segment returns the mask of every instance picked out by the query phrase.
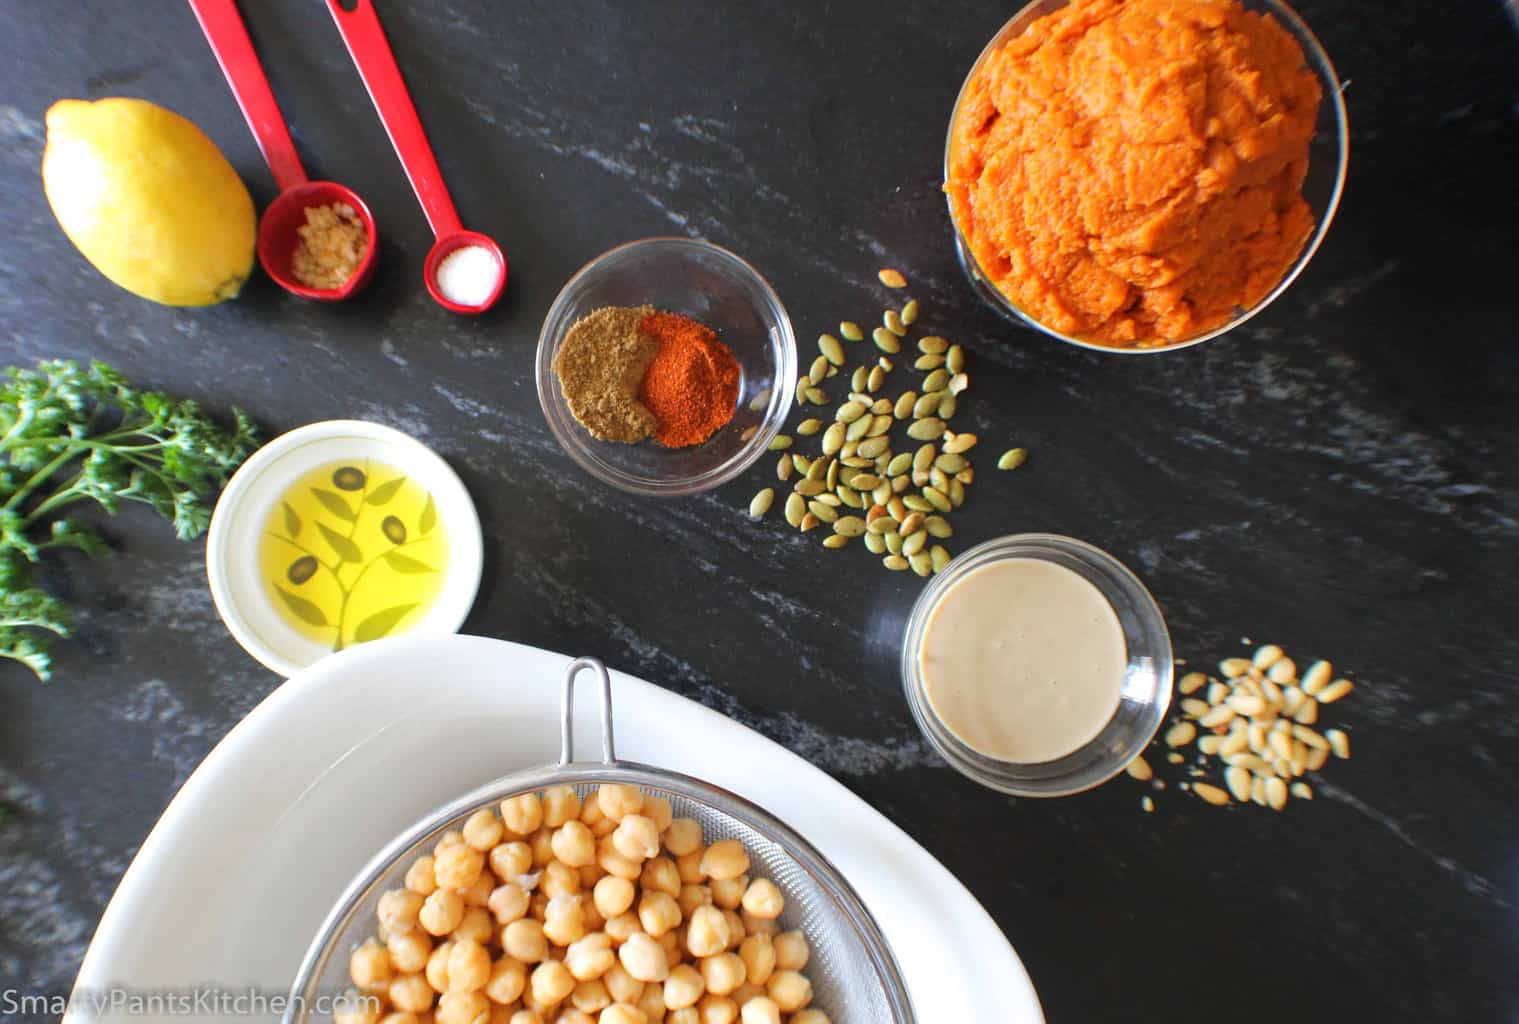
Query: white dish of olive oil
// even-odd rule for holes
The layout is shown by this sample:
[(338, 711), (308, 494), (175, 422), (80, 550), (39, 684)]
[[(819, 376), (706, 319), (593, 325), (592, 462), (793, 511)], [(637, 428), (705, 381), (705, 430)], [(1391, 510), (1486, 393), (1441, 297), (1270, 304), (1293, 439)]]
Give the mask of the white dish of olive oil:
[(365, 642), (404, 633), (453, 633), (463, 624), (477, 593), (482, 563), (481, 531), (474, 504), (454, 471), (425, 445), (390, 427), (359, 421), (326, 421), (291, 430), (256, 452), (232, 478), (218, 503), (208, 535), (207, 566), (213, 598), (223, 620), (243, 648), (271, 670), (289, 676), (329, 654)]

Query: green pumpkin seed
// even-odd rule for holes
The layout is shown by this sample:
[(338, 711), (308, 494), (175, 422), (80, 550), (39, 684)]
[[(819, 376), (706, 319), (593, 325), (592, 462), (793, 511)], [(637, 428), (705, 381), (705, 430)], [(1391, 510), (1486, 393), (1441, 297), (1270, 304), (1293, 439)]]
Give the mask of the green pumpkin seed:
[(863, 508), (863, 502), (857, 492), (850, 488), (841, 485), (837, 488), (835, 493), (839, 496), (843, 504), (851, 508), (859, 509)]
[(826, 405), (830, 402), (827, 393), (820, 388), (816, 387), (808, 387), (804, 393), (805, 399), (813, 405), (820, 406)]
[(888, 570), (899, 571), (908, 569), (910, 564), (907, 559), (897, 554), (887, 555), (883, 560), (883, 564)]
[(937, 414), (941, 419), (948, 420), (953, 417), (957, 409), (957, 399), (954, 395), (945, 393), (942, 398), (937, 409)]
[(816, 501), (831, 508), (837, 509), (842, 503), (836, 494), (826, 492), (817, 496)]
[(883, 324), (887, 330), (899, 338), (905, 336), (906, 329), (898, 312), (893, 309), (888, 309), (883, 312)]
[(866, 473), (857, 473), (848, 482), (849, 486), (859, 491), (872, 491), (883, 483), (879, 477)]
[(978, 443), (978, 437), (972, 433), (959, 433), (951, 440), (944, 443), (943, 448), (946, 453), (956, 454), (968, 451)]
[(911, 411), (913, 419), (920, 419), (930, 416), (935, 415), (942, 402), (943, 392), (928, 392), (917, 399)]
[(893, 478), (891, 482), (893, 492), (899, 494), (903, 494), (907, 489), (910, 483), (909, 479), (906, 475)]
[(957, 473), (954, 477), (967, 487), (974, 483), (974, 468), (967, 465), (967, 468)]
[(811, 460), (799, 453), (792, 453), (791, 458), (794, 468), (798, 472), (805, 475), (810, 467)]
[(874, 504), (883, 505), (893, 497), (893, 492), (889, 483), (884, 482), (872, 491), (871, 494)]
[(919, 339), (918, 348), (923, 354), (941, 354), (945, 352), (949, 344), (943, 337), (930, 335)]
[(838, 534), (834, 534), (825, 538), (823, 542), (823, 547), (831, 549), (838, 549), (843, 547), (848, 543), (849, 538)]
[(805, 479), (798, 482), (794, 487), (795, 493), (810, 498), (822, 493), (826, 488), (825, 484), (822, 480)]
[[(908, 512), (899, 496), (892, 496), (888, 501), (886, 505), (888, 514), (900, 524), (907, 517)], [(898, 532), (901, 532), (900, 525)]]
[(784, 508), (785, 520), (793, 527), (799, 527), (803, 517), (806, 513), (806, 501), (799, 493), (793, 493), (788, 496)]
[(919, 551), (909, 557), (909, 564), (913, 571), (920, 577), (927, 577), (934, 571), (931, 557), (928, 553)]
[(910, 535), (904, 535), (904, 541), (901, 553), (909, 558), (921, 552), (927, 543), (928, 535), (924, 532), (917, 532)]
[(846, 434), (846, 440), (858, 442), (867, 435), (873, 423), (873, 418), (863, 417), (854, 420), (847, 425)]
[(926, 376), (922, 384), (923, 392), (930, 392), (942, 390), (949, 384), (950, 374), (942, 368), (935, 370)]
[(796, 434), (802, 436), (811, 436), (817, 434), (822, 426), (822, 420), (815, 418), (808, 418), (799, 423), (795, 429)]
[(874, 466), (874, 460), (857, 455), (843, 457), (839, 460), (846, 466), (852, 468), (870, 468)]
[(924, 516), (921, 512), (914, 511), (906, 514), (900, 521), (899, 533), (905, 537), (911, 537), (923, 528)]
[(946, 365), (952, 374), (960, 374), (964, 369), (964, 352), (961, 346), (957, 344), (950, 347), (946, 356)]
[(820, 524), (820, 520), (810, 512), (803, 516), (799, 529), (804, 533), (809, 532)]
[(999, 457), (997, 464), (998, 470), (1010, 470), (1018, 468), (1026, 461), (1027, 455), (1026, 449), (1020, 447), (1008, 450)]
[(937, 539), (946, 539), (953, 536), (953, 528), (949, 520), (939, 515), (928, 515), (924, 521), (924, 528), (929, 535)]
[(933, 462), (937, 454), (937, 450), (934, 444), (930, 443), (921, 446), (914, 455), (913, 470), (926, 472)]
[(946, 473), (952, 474), (957, 473), (964, 469), (969, 464), (963, 456), (950, 451), (952, 442), (944, 444), (945, 452), (936, 458), (934, 466)]
[(870, 459), (874, 459), (889, 449), (890, 442), (889, 438), (876, 436), (869, 438), (861, 442), (857, 450), (859, 456)]
[(964, 485), (958, 480), (952, 479), (948, 481), (949, 487), (948, 492), (948, 496), (953, 506), (957, 508), (963, 505), (966, 496)]
[(809, 385), (814, 386), (822, 383), (827, 378), (829, 364), (825, 356), (820, 355), (815, 358), (810, 367), (808, 375)]
[(851, 376), (851, 390), (857, 392), (864, 390), (868, 377), (867, 367), (861, 366), (854, 369)]
[(905, 473), (911, 468), (913, 455), (907, 452), (903, 452), (894, 456), (889, 463), (886, 471), (888, 476), (897, 477)]
[(840, 450), (844, 442), (846, 429), (844, 424), (836, 423), (830, 425), (824, 433), (821, 442), (821, 450), (824, 455), (832, 455)]
[(949, 563), (952, 560), (949, 551), (941, 545), (936, 544), (931, 547), (930, 551), (931, 563), (933, 571), (937, 573), (943, 570)]
[(773, 488), (766, 487), (754, 495), (749, 504), (749, 514), (752, 519), (762, 518), (770, 509), (774, 499), (775, 493)]
[(901, 322), (905, 325), (911, 325), (917, 320), (919, 313), (919, 304), (916, 299), (912, 299), (905, 304), (900, 315)]
[(894, 362), (886, 356), (883, 355), (878, 358), (878, 364), (885, 372), (890, 373), (894, 368)]
[(857, 323), (850, 321), (844, 321), (839, 324), (839, 334), (849, 341), (856, 342), (862, 340), (864, 336), (863, 331)]
[(897, 532), (897, 522), (886, 515), (882, 515), (869, 521), (866, 529), (871, 533), (883, 535)]
[(832, 459), (825, 456), (812, 461), (806, 473), (807, 478), (813, 480), (824, 480)]
[(844, 362), (844, 354), (842, 345), (838, 338), (830, 334), (824, 333), (818, 337), (818, 348), (824, 358), (834, 366), (842, 366)]
[(953, 394), (958, 395), (968, 388), (968, 375), (963, 372), (958, 372), (948, 381), (948, 389)]
[(800, 406), (807, 400), (807, 392), (811, 389), (812, 385), (809, 375), (804, 374), (799, 378), (795, 394), (796, 403)]
[(913, 411), (918, 399), (917, 393), (913, 391), (906, 391), (898, 398), (894, 406), (894, 414), (897, 419), (906, 419)]
[(838, 517), (838, 513), (830, 506), (818, 500), (808, 501), (808, 509), (810, 513), (823, 523), (833, 523)]
[(865, 436), (871, 438), (884, 435), (888, 433), (894, 421), (890, 411), (873, 416), (869, 427)]
[(846, 424), (854, 422), (866, 413), (868, 408), (868, 403), (862, 403), (851, 401), (841, 405), (836, 411), (835, 418), (837, 422)]
[(836, 519), (833, 524), (833, 529), (836, 534), (848, 537), (860, 536), (866, 532), (866, 525), (862, 517), (852, 515), (845, 515)]
[(913, 366), (916, 370), (923, 371), (928, 371), (935, 370), (944, 365), (945, 360), (942, 355), (934, 354), (925, 354), (919, 356), (914, 362)]
[(907, 433), (911, 438), (921, 441), (934, 441), (944, 433), (945, 425), (943, 421), (935, 417), (926, 417), (914, 421), (908, 429)]
[(756, 424), (748, 427), (743, 430), (740, 435), (741, 442), (746, 443), (758, 433), (759, 426)]
[(879, 366), (871, 367), (866, 380), (866, 390), (873, 393), (879, 390), (883, 385), (886, 379), (886, 371)]
[(893, 555), (900, 555), (903, 547), (903, 539), (898, 532), (893, 531), (883, 535), (887, 550)]
[(937, 510), (942, 513), (948, 513), (952, 511), (953, 506), (947, 495), (937, 488), (931, 487), (925, 487), (922, 492), (924, 498)]
[(888, 354), (897, 354), (900, 350), (900, 342), (897, 336), (885, 327), (878, 327), (873, 330), (872, 338), (876, 346), (882, 351)]
[(839, 461), (833, 460), (828, 467), (826, 478), (826, 485), (828, 490), (831, 491), (837, 486), (839, 474)]
[(876, 416), (887, 415), (893, 412), (894, 406), (890, 399), (884, 397), (874, 400), (870, 408), (871, 413)]
[(897, 270), (890, 268), (883, 268), (878, 271), (878, 278), (880, 282), (888, 288), (897, 289), (904, 288), (907, 282), (904, 276)]
[(787, 456), (782, 454), (777, 464), (776, 471), (777, 478), (782, 482), (787, 482), (791, 478), (794, 468), (791, 459)]
[(950, 477), (936, 466), (931, 468), (929, 472), (930, 484), (935, 488), (947, 494), (949, 487)]
[(881, 555), (886, 551), (886, 545), (884, 536), (874, 533), (866, 533), (863, 538), (863, 542), (865, 546), (872, 554)]

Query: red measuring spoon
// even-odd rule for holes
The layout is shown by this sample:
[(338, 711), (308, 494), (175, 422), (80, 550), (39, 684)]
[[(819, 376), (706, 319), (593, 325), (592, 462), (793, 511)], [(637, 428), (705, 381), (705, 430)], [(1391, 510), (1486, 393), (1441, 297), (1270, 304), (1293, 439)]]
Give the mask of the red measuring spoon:
[[(188, 0), (275, 179), (280, 194), (265, 210), (258, 225), (257, 250), (262, 267), (286, 291), (311, 299), (333, 301), (348, 299), (366, 284), (373, 273), (377, 250), (377, 230), (370, 209), (353, 190), (331, 181), (309, 181), (234, 0)], [(367, 237), (366, 251), (358, 268), (340, 287), (329, 289), (307, 287), (293, 276), (291, 262), (308, 207), (337, 204), (348, 204), (363, 224)]]
[[(507, 262), (501, 248), (486, 235), (464, 229), (448, 191), (422, 125), (371, 0), (357, 0), (349, 11), (337, 0), (328, 0), (330, 11), (436, 237), (424, 265), (424, 281), (429, 292), (439, 304), (456, 313), (481, 313), (497, 301), (507, 280)], [(471, 305), (451, 300), (438, 283), (439, 267), (448, 256), (469, 246), (484, 249), (494, 263), (497, 278), (484, 300)]]

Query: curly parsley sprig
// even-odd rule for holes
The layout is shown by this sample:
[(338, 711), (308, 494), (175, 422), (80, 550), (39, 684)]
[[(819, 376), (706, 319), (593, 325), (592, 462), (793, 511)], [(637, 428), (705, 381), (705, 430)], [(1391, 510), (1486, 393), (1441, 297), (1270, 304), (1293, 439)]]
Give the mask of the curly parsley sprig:
[(0, 379), (0, 656), (23, 662), (45, 681), (50, 676), (52, 634), (68, 638), (74, 625), (68, 608), (32, 583), (33, 568), (47, 549), (71, 547), (93, 557), (110, 553), (104, 539), (89, 527), (61, 515), (70, 505), (90, 500), (114, 515), (126, 501), (145, 502), (173, 524), (179, 539), (196, 538), (208, 527), (214, 495), (256, 445), (256, 427), (244, 411), (234, 408), (232, 430), (220, 428), (194, 402), (132, 387), (118, 371), (98, 361), (85, 368), (71, 360), (49, 360), (30, 370), (10, 367)]

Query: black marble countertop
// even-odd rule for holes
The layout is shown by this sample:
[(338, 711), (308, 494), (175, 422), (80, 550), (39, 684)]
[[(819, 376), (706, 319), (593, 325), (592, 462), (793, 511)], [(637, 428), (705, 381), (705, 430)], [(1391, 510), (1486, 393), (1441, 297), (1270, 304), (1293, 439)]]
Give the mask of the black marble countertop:
[[(478, 501), (488, 542), (485, 580), (466, 631), (603, 657), (616, 666), (725, 711), (809, 758), (912, 833), (983, 901), (1025, 961), (1051, 1020), (1519, 1020), (1519, 589), (1519, 204), (1519, 42), (1499, 0), (1444, 5), (1308, 1), (1300, 6), (1346, 80), (1352, 134), (1349, 185), (1338, 219), (1306, 274), (1273, 308), (1230, 336), (1185, 352), (1132, 360), (1079, 351), (1007, 323), (977, 302), (954, 261), (939, 179), (945, 119), (966, 67), (1013, 7), (998, 2), (773, 4), (381, 2), (381, 10), (465, 222), (500, 238), (512, 261), (509, 294), (489, 316), (460, 319), (436, 308), (419, 282), (430, 235), (328, 16), (316, 0), (249, 2), (247, 17), (311, 173), (352, 184), (377, 213), (384, 234), (377, 278), (361, 300), (335, 308), (292, 299), (259, 275), (237, 301), (201, 311), (158, 308), (115, 288), (87, 266), (58, 231), (39, 186), (43, 110), (58, 97), (146, 96), (205, 127), (265, 204), (273, 185), (187, 5), (17, 1), (0, 12), (0, 363), (101, 356), (143, 383), (253, 413), (270, 435), (319, 418), (364, 417), (412, 431), (455, 465)], [(969, 347), (975, 384), (959, 416), (994, 451), (1019, 443), (1033, 454), (1017, 474), (983, 473), (959, 522), (955, 550), (1003, 533), (1042, 530), (1084, 537), (1130, 563), (1160, 600), (1179, 655), (1197, 664), (1239, 651), (1242, 636), (1333, 661), (1360, 686), (1336, 714), (1354, 736), (1355, 757), (1327, 768), (1312, 803), (1219, 811), (1170, 786), (1142, 813), (1143, 786), (1126, 778), (1069, 800), (1009, 800), (947, 770), (918, 737), (901, 696), (894, 631), (921, 582), (741, 513), (772, 461), (722, 491), (671, 506), (615, 493), (579, 472), (547, 435), (532, 383), (537, 328), (558, 288), (581, 263), (616, 243), (657, 233), (700, 236), (737, 250), (771, 278), (804, 344), (843, 315), (867, 321), (886, 297), (873, 278), (883, 264), (905, 269), (932, 325)], [(112, 889), (174, 791), (225, 732), (280, 683), (240, 650), (216, 618), (203, 576), (203, 542), (179, 544), (148, 514), (109, 523), (119, 556), (97, 565), (60, 557), (46, 576), (83, 618), (49, 686), (6, 664), (0, 679), (0, 989), (66, 992)]]

